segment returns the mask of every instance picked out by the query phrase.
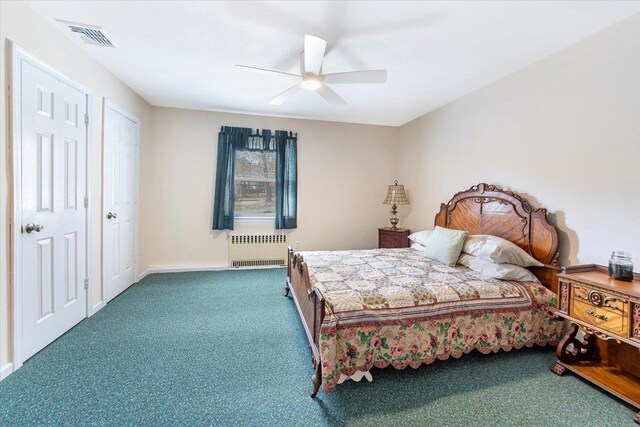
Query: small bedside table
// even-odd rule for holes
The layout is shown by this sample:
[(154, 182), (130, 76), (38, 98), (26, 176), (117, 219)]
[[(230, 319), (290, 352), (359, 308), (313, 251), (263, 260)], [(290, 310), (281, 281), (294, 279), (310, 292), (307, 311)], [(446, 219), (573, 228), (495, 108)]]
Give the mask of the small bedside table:
[(405, 248), (410, 246), (408, 237), (410, 233), (410, 230), (400, 228), (393, 230), (387, 227), (378, 229), (378, 248)]
[[(586, 265), (565, 268), (565, 272), (558, 274), (559, 290), (558, 307), (554, 314), (570, 322), (570, 329), (558, 345), (556, 353), (558, 360), (551, 370), (559, 376), (569, 370), (640, 409), (640, 325), (640, 275), (635, 274), (632, 282), (619, 281), (608, 276), (608, 270), (605, 266)], [(640, 412), (633, 418), (636, 423), (640, 424)], [(583, 331), (584, 338), (577, 337), (578, 331)]]

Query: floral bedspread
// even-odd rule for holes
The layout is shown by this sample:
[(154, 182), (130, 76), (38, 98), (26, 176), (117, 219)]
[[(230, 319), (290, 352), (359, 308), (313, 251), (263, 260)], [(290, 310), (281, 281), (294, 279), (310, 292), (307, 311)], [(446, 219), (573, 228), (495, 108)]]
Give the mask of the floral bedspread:
[(432, 363), (437, 359), (457, 358), (475, 349), (486, 353), (526, 346), (556, 344), (560, 338), (562, 323), (554, 320), (551, 313), (556, 304), (556, 295), (538, 283), (494, 280), (461, 266), (451, 267), (429, 260), (416, 250), (407, 248), (351, 251), (323, 251), (302, 253), (308, 266), (312, 285), (318, 288), (325, 298), (327, 307), (325, 319), (321, 327), (320, 349), (322, 362), (323, 389), (328, 392), (334, 388), (341, 374), (351, 375), (357, 370), (367, 371), (373, 366), (381, 368), (391, 365), (398, 369)]

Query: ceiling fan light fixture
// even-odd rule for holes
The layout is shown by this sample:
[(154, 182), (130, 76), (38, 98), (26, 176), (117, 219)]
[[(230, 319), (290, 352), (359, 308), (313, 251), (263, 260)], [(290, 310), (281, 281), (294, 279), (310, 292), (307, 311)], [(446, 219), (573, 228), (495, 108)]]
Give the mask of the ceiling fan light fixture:
[(236, 65), (237, 68), (259, 73), (295, 79), (296, 83), (269, 101), (271, 105), (278, 106), (284, 103), (301, 90), (311, 91), (316, 93), (331, 105), (337, 107), (345, 105), (346, 101), (329, 86), (335, 84), (378, 84), (385, 83), (387, 79), (387, 70), (371, 70), (351, 71), (323, 74), (322, 67), (327, 45), (326, 41), (319, 37), (308, 35), (304, 35), (304, 49), (300, 56), (300, 74), (279, 71), (243, 65)]
[(315, 77), (305, 77), (300, 83), (300, 85), (303, 89), (315, 91), (317, 90), (322, 86), (322, 82), (319, 78)]

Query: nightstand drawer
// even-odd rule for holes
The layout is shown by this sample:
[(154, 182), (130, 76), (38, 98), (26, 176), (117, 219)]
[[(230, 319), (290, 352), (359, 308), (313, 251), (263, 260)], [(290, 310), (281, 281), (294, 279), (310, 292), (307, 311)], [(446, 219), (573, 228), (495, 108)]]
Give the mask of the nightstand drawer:
[(593, 289), (584, 285), (573, 283), (573, 299), (579, 301), (589, 304), (594, 307), (624, 316), (629, 313), (629, 299), (619, 296), (610, 294), (597, 289)]
[(378, 244), (379, 248), (402, 248), (409, 247), (409, 243), (408, 236), (410, 231), (406, 229), (398, 229), (394, 230), (385, 228), (380, 228), (378, 231)]
[(615, 313), (609, 310), (604, 309), (601, 307), (597, 307), (590, 303), (578, 299), (574, 299), (571, 306), (571, 315), (577, 319), (619, 335), (628, 336), (628, 330), (627, 317), (619, 313)]
[(401, 235), (397, 234), (385, 234), (387, 233), (379, 235), (380, 241), (380, 246), (385, 247), (400, 247), (401, 242), (402, 240)]

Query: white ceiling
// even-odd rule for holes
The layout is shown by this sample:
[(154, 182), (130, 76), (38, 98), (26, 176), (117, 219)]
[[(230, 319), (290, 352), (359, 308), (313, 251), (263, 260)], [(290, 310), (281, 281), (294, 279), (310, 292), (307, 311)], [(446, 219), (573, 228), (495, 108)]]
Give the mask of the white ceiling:
[[(84, 1), (28, 1), (33, 8), (49, 19), (63, 19), (103, 27), (120, 48), (114, 49), (76, 43), (150, 103), (159, 106), (235, 112), (398, 126), (478, 89), (640, 11), (640, 1), (442, 2), (313, 2)], [(348, 101), (347, 107), (332, 108), (315, 93), (303, 91), (281, 106), (268, 105), (268, 100), (293, 84), (289, 79), (249, 73), (232, 67), (239, 64), (297, 72), (304, 33), (319, 36), (328, 40), (328, 50), (323, 67), (325, 73), (366, 69), (388, 69), (388, 82), (383, 85), (337, 85), (332, 88)]]

